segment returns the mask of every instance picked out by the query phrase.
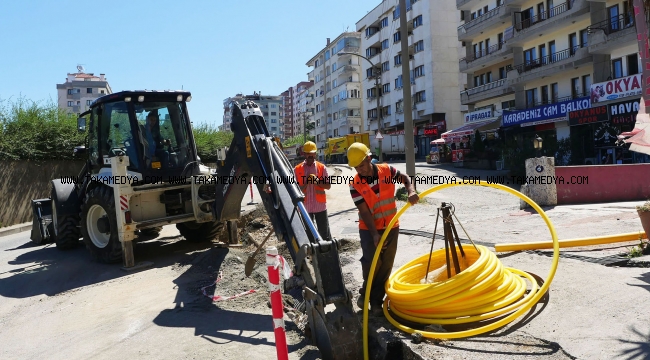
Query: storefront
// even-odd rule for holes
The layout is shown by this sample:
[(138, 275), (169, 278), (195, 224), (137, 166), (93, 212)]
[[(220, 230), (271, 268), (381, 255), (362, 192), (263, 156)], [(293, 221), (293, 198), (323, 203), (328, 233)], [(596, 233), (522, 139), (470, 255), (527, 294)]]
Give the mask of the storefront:
[(431, 123), (421, 124), (419, 127), (418, 125), (417, 134), (415, 138), (415, 143), (418, 148), (418, 152), (415, 157), (423, 157), (429, 154), (431, 149), (431, 142), (435, 140), (440, 139), (442, 133), (446, 132), (446, 124), (444, 120)]
[(492, 112), (490, 108), (471, 113), (465, 114), (466, 124), (456, 129), (448, 131), (442, 134), (442, 138), (451, 151), (451, 162), (461, 162), (464, 158), (471, 150), (471, 146), (476, 130), (483, 134), (488, 133), (493, 133), (497, 131), (500, 125), (500, 117), (492, 117)]

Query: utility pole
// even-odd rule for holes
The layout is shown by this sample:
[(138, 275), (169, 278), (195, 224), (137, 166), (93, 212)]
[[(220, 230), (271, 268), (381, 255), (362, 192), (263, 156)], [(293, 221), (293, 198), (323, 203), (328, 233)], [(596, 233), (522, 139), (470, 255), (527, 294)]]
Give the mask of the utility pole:
[[(364, 59), (370, 63), (371, 67), (371, 73), (375, 78), (376, 101), (378, 122), (378, 133), (383, 135), (383, 119), (380, 107), (380, 91), (381, 73), (380, 69), (376, 69), (374, 63), (366, 57), (355, 53), (350, 53), (340, 52), (336, 55), (340, 56), (343, 55), (354, 55)], [(378, 140), (379, 152), (379, 162), (383, 162), (383, 154), (382, 139), (381, 136)]]
[(400, 18), (400, 30), (401, 44), (402, 64), (403, 94), (404, 116), (404, 135), (406, 162), (406, 173), (410, 176), (415, 176), (415, 165), (414, 142), (412, 114), (410, 70), (410, 61), (408, 47), (408, 26), (406, 14), (407, 13), (406, 4), (406, 0), (399, 0)]

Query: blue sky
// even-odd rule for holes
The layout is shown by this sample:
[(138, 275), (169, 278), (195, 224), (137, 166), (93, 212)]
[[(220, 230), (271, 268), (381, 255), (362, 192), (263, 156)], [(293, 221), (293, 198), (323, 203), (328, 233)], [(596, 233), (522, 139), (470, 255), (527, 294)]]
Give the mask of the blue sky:
[(355, 31), (357, 22), (382, 0), (274, 1), (253, 0), (249, 1), (197, 0), (170, 1), (118, 0), (105, 1), (39, 0), (10, 1), (0, 0), (0, 31), (3, 54), (0, 58), (0, 100), (15, 99), (20, 96), (35, 101), (56, 101), (56, 83), (64, 83), (67, 73), (75, 73), (77, 64), (82, 64), (88, 72), (105, 74), (114, 92), (137, 89), (184, 89), (192, 92), (192, 101), (188, 104), (191, 118), (194, 123), (222, 124), (222, 100), (239, 92), (247, 94), (257, 91), (275, 96), (300, 81), (306, 81), (309, 68), (304, 64), (325, 46), (327, 37), (333, 39), (346, 30)]

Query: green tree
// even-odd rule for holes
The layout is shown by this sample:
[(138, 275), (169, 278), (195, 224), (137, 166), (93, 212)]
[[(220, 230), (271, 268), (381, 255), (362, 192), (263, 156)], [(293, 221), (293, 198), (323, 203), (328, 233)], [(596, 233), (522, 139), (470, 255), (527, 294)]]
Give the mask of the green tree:
[(295, 145), (303, 145), (306, 141), (310, 141), (314, 142), (315, 140), (314, 136), (310, 136), (308, 135), (305, 141), (305, 138), (302, 133), (287, 139), (282, 143), (283, 147), (287, 147)]
[(479, 154), (484, 152), (485, 150), (485, 146), (480, 134), (478, 130), (476, 130), (474, 136), (473, 149), (474, 153), (478, 155)]
[(197, 151), (202, 161), (212, 161), (217, 159), (217, 150), (224, 147), (228, 147), (231, 145), (234, 135), (231, 131), (219, 131), (218, 128), (212, 125), (203, 124), (193, 129), (194, 138), (197, 147)]

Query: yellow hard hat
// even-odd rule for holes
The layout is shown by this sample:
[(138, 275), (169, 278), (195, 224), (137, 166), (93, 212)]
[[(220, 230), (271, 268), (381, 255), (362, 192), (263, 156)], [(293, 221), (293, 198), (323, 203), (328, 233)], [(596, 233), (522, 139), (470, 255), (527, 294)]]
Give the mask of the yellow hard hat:
[(351, 144), (347, 151), (348, 165), (352, 167), (358, 167), (368, 155), (371, 155), (371, 152), (367, 146), (362, 143), (356, 142)]
[(317, 147), (315, 143), (310, 141), (309, 141), (305, 143), (303, 147), (303, 152), (308, 153), (316, 153), (317, 151)]

